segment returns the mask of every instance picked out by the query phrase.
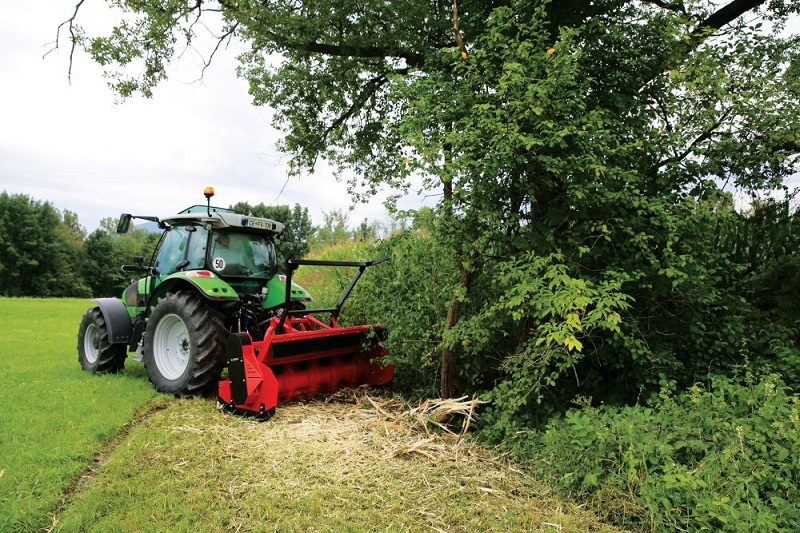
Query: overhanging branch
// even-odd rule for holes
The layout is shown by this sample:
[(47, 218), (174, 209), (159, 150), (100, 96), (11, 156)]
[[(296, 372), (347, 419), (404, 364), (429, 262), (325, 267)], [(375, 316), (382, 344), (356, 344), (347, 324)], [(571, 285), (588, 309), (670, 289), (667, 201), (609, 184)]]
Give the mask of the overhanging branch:
[(662, 160), (655, 164), (653, 170), (654, 170), (668, 164), (679, 162), (689, 156), (695, 148), (698, 145), (711, 137), (724, 122), (726, 118), (730, 115), (730, 110), (726, 110), (716, 121), (689, 144), (683, 151), (683, 152), (672, 157)]
[(356, 114), (363, 106), (378, 90), (382, 86), (388, 81), (385, 74), (380, 74), (367, 81), (359, 93), (348, 108), (329, 125), (318, 137), (317, 142), (322, 145), (326, 145), (328, 136), (335, 130), (340, 127), (348, 120)]
[[(765, 4), (768, 0), (733, 0), (707, 17), (696, 26), (689, 35), (689, 38), (678, 41), (672, 45), (671, 52), (660, 67), (656, 67), (643, 81), (642, 86), (651, 82), (662, 73), (678, 67), (685, 57), (691, 52), (696, 49), (717, 30), (732, 22), (747, 12), (752, 11)], [(672, 9), (673, 4), (657, 0), (649, 0), (649, 3), (668, 9)]]
[(43, 58), (59, 48), (60, 34), (62, 28), (66, 25), (69, 31), (71, 44), (69, 56), (68, 77), (68, 81), (71, 85), (71, 76), (73, 65), (74, 54), (77, 43), (77, 37), (75, 23), (78, 13), (85, 0), (79, 0), (75, 7), (74, 11), (71, 17), (57, 26), (56, 37), (52, 47), (43, 56)]
[(299, 51), (302, 51), (332, 56), (345, 57), (368, 58), (377, 58), (394, 57), (404, 59), (409, 67), (418, 67), (423, 65), (425, 55), (417, 53), (405, 51), (399, 51), (383, 47), (359, 47), (347, 45), (334, 45), (315, 42), (311, 42), (298, 46)]
[(734, 0), (713, 13), (698, 25), (698, 26), (692, 33), (693, 38), (701, 37), (704, 33), (710, 30), (717, 30), (728, 24), (747, 12), (754, 10), (764, 4), (767, 0)]

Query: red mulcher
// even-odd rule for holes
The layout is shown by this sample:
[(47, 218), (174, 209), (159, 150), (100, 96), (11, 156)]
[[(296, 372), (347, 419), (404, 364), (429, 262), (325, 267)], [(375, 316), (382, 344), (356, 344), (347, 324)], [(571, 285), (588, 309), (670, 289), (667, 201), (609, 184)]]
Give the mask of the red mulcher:
[[(372, 262), (353, 262), (298, 260), (288, 262), (289, 274), (286, 286), (291, 287), (291, 274), (299, 265), (342, 266), (360, 267), (358, 272), (335, 308), (311, 310), (291, 310), (271, 319), (263, 340), (254, 341), (248, 333), (233, 333), (228, 336), (225, 343), (229, 379), (219, 381), (218, 398), (223, 411), (264, 420), (271, 418), (277, 405), (360, 384), (384, 385), (393, 379), (393, 367), (380, 364), (374, 360), (387, 353), (380, 343), (386, 336), (386, 330), (379, 326), (362, 326), (339, 327), (337, 321), (342, 306), (365, 268), (388, 260), (383, 258)], [(311, 314), (329, 314), (329, 323), (324, 323)]]

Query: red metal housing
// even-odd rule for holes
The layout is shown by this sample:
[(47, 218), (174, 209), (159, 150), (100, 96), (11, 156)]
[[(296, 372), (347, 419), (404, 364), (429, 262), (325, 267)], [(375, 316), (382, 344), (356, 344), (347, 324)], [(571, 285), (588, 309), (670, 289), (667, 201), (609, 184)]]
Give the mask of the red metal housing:
[(308, 314), (298, 316), (288, 314), (282, 317), (273, 317), (263, 341), (255, 341), (246, 333), (232, 333), (226, 341), (226, 354), (228, 362), (228, 379), (219, 382), (218, 397), (224, 411), (265, 420), (271, 417), (277, 405), (360, 384), (381, 385), (388, 383), (393, 378), (393, 366), (382, 366), (376, 359), (387, 353), (379, 343), (385, 336), (385, 330), (379, 326), (362, 326), (338, 327), (334, 315), (329, 325)]

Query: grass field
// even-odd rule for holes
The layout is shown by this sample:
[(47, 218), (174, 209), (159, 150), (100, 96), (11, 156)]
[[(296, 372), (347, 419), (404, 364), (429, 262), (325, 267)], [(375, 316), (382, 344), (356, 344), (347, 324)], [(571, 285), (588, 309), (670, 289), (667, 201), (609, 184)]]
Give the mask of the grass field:
[(0, 358), (3, 363), (3, 385), (0, 392), (0, 530), (39, 529), (47, 525), (47, 514), (60, 504), (65, 490), (103, 448), (138, 411), (143, 409), (157, 396), (139, 368), (117, 376), (91, 376), (81, 370), (77, 358), (77, 330), (82, 315), (91, 303), (85, 300), (55, 299), (2, 299), (0, 303)]
[(594, 518), (553, 498), (543, 486), (489, 451), (456, 436), (434, 432), (403, 403), (383, 393), (360, 389), (345, 390), (331, 397), (281, 406), (271, 422), (258, 423), (224, 415), (215, 409), (214, 399), (179, 400), (153, 392), (140, 363), (128, 362), (124, 373), (114, 376), (94, 376), (80, 370), (75, 349), (79, 319), (90, 303), (82, 300), (0, 299), (0, 354), (6, 368), (0, 394), (0, 531), (566, 531), (609, 530)]

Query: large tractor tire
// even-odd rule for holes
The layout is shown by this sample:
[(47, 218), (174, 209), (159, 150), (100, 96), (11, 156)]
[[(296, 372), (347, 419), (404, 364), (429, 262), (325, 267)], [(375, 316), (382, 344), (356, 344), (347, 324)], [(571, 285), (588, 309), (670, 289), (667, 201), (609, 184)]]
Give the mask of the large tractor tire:
[(126, 344), (110, 344), (108, 337), (108, 332), (105, 320), (99, 307), (90, 308), (83, 316), (78, 330), (78, 359), (83, 369), (96, 374), (114, 373), (124, 368), (124, 363), (126, 355)]
[(155, 307), (148, 321), (143, 344), (144, 362), (150, 380), (160, 392), (170, 393), (183, 397), (203, 395), (216, 385), (224, 364), (224, 346), (225, 332), (222, 315), (206, 303), (201, 296), (191, 290), (167, 294)]

